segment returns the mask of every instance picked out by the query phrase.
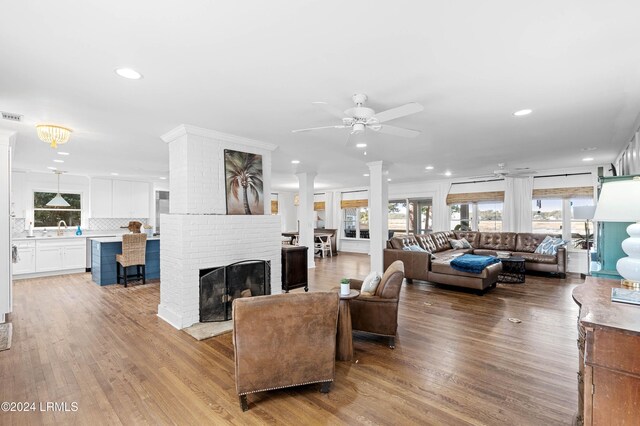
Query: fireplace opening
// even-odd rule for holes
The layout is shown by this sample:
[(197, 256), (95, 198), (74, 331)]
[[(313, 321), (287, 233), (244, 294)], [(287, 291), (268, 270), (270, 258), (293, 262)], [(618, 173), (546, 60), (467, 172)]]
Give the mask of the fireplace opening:
[(262, 260), (247, 260), (224, 266), (200, 270), (200, 322), (225, 321), (232, 319), (232, 301), (237, 298), (271, 294), (270, 279), (270, 262)]

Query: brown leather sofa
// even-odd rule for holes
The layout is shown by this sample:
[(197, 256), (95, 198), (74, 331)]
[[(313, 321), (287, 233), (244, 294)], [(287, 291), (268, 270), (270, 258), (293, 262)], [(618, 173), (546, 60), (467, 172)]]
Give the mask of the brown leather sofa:
[(235, 357), (235, 370), (236, 388), (243, 411), (248, 409), (247, 394), (300, 385), (322, 382), (321, 392), (329, 392), (330, 383), (335, 379), (335, 365), (337, 322), (339, 297), (337, 292), (314, 292), (312, 293), (282, 294), (234, 299), (233, 304), (233, 341)]
[[(525, 258), (525, 269), (529, 271), (538, 271), (554, 273), (564, 278), (566, 273), (567, 259), (567, 253), (564, 247), (559, 248), (556, 256), (533, 253), (537, 247), (547, 235), (530, 233), (453, 231), (445, 231), (400, 238), (392, 238), (387, 243), (387, 247), (384, 251), (384, 266), (386, 267), (396, 260), (402, 260), (405, 266), (405, 276), (409, 282), (414, 279), (478, 289), (482, 290), (492, 286), (493, 274), (497, 281), (497, 274), (501, 271), (490, 268), (482, 274), (465, 274), (461, 272), (452, 270), (449, 265), (441, 265), (451, 259), (453, 254), (462, 253), (467, 253), (496, 256), (498, 251), (508, 252), (513, 256), (519, 256)], [(473, 249), (451, 249), (449, 239), (460, 239), (465, 238), (471, 245)], [(402, 251), (402, 247), (414, 244), (418, 245), (429, 252)], [(430, 252), (437, 258), (432, 261)]]
[[(404, 278), (404, 267), (402, 262), (395, 262), (386, 268), (374, 295), (365, 295), (361, 294), (356, 298), (350, 301), (350, 307), (352, 322), (352, 329), (389, 337), (389, 348), (395, 348), (395, 338), (397, 331), (397, 323), (399, 294)], [(351, 279), (350, 284), (351, 288), (360, 290), (363, 280)]]

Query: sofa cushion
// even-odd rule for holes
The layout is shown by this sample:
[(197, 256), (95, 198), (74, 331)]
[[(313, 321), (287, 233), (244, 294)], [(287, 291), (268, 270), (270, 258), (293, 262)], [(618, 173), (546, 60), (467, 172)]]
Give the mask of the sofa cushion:
[(547, 236), (540, 244), (536, 249), (534, 253), (541, 254), (552, 255), (556, 255), (559, 247), (566, 245), (566, 242), (560, 238), (550, 237), (552, 236)]
[(556, 255), (550, 255), (534, 253), (522, 252), (515, 252), (511, 255), (524, 258), (528, 262), (542, 263), (549, 264), (557, 264), (557, 260), (558, 260)]
[(488, 249), (496, 251), (498, 250), (503, 251), (515, 251), (516, 245), (516, 238), (517, 234), (513, 232), (480, 232), (480, 240), (477, 248), (484, 249)]
[(417, 240), (412, 236), (408, 236), (410, 237), (393, 237), (390, 241), (391, 248), (397, 249), (401, 249), (406, 246), (414, 245), (418, 245), (418, 244)]
[(435, 248), (436, 249), (431, 252), (435, 253), (450, 249), (451, 247), (450, 242), (449, 244), (449, 239), (455, 238), (455, 234), (451, 231), (446, 231), (444, 232), (435, 232), (430, 235), (433, 242), (434, 242)]
[(523, 252), (534, 253), (536, 249), (542, 242), (548, 234), (530, 233), (518, 233), (516, 241), (516, 247), (515, 251), (519, 252)]
[(473, 249), (473, 254), (487, 256), (496, 256), (497, 258), (497, 252), (496, 250), (486, 249), (481, 249), (475, 248), (477, 249)]
[(416, 239), (421, 247), (426, 250), (432, 252), (436, 250), (436, 246), (431, 237), (429, 234), (420, 234), (415, 236)]
[(476, 231), (454, 231), (454, 235), (455, 234), (457, 239), (465, 239), (470, 243), (473, 248), (478, 247), (479, 242), (480, 238), (480, 233)]

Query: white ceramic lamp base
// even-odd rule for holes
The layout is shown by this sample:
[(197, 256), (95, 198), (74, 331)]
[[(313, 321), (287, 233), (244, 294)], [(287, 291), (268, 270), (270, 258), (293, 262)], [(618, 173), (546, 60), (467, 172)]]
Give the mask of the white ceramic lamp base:
[(622, 250), (629, 256), (619, 259), (616, 265), (618, 273), (624, 278), (623, 285), (631, 287), (640, 287), (640, 222), (627, 226), (627, 233), (631, 236), (622, 242)]

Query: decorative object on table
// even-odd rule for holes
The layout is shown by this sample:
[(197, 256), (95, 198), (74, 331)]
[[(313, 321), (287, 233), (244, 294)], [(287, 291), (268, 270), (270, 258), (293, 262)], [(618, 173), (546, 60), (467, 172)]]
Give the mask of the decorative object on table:
[(137, 221), (130, 221), (127, 227), (126, 228), (132, 233), (140, 233), (140, 230), (143, 224), (141, 222)]
[(611, 288), (611, 300), (614, 302), (627, 303), (629, 304), (640, 305), (640, 290), (629, 289), (625, 288)]
[(578, 241), (575, 245), (581, 244), (582, 248), (586, 249), (587, 257), (587, 271), (586, 275), (590, 275), (590, 262), (591, 264), (590, 252), (591, 244), (593, 240), (593, 234), (590, 232), (589, 221), (593, 219), (596, 207), (592, 205), (587, 206), (573, 206), (573, 219), (585, 220), (585, 232), (584, 237), (582, 241)]
[(31, 238), (32, 237), (34, 237), (34, 229), (33, 222), (30, 222), (29, 225), (28, 235), (27, 236)]
[(78, 225), (75, 233), (76, 236), (81, 236), (83, 232), (80, 226), (81, 225)]
[(348, 295), (350, 292), (350, 280), (345, 278), (341, 279), (340, 291), (341, 295)]
[(263, 173), (262, 156), (258, 154), (248, 153), (231, 150), (224, 150), (225, 167), (226, 195), (227, 214), (232, 215), (241, 215), (264, 214), (263, 179)]
[(615, 222), (637, 222), (627, 226), (627, 233), (631, 236), (622, 242), (622, 249), (628, 256), (618, 260), (616, 267), (619, 274), (623, 277), (622, 285), (634, 288), (640, 288), (640, 221), (640, 185), (640, 176), (634, 176), (631, 180), (627, 177), (610, 178), (603, 182), (600, 195), (593, 219), (594, 221)]
[(146, 224), (144, 225), (143, 226), (144, 231), (149, 237), (153, 236), (153, 227), (150, 225)]
[(46, 203), (46, 206), (51, 207), (68, 207), (71, 205), (61, 196), (60, 189), (60, 175), (64, 172), (57, 171), (53, 172), (57, 175), (57, 192), (54, 198), (50, 200), (50, 201)]
[(52, 148), (56, 149), (58, 144), (63, 144), (69, 141), (72, 130), (68, 128), (56, 125), (50, 124), (37, 124), (36, 127), (38, 138), (44, 142), (49, 144)]

